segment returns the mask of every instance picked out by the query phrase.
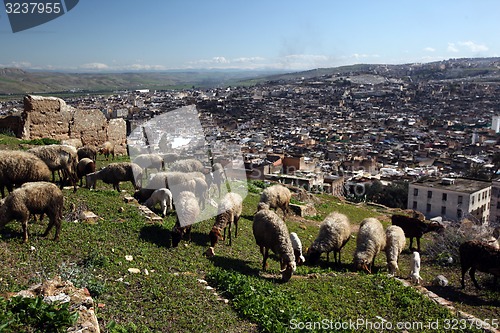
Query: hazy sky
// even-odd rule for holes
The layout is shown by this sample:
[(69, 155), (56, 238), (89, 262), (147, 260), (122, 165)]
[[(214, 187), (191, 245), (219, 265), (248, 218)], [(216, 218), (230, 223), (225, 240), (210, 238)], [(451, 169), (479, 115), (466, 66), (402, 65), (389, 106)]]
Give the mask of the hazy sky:
[(153, 70), (201, 68), (283, 69), (295, 70), (363, 63), (383, 63), (394, 64), (414, 62), (427, 62), (451, 58), (500, 56), (500, 0), (420, 0), (416, 1), (352, 0), (285, 0), (198, 0), (144, 0), (140, 1), (118, 0), (81, 0), (76, 7), (61, 17), (37, 27), (17, 33), (12, 33), (3, 3), (0, 4), (0, 67), (10, 67), (83, 71), (96, 70)]

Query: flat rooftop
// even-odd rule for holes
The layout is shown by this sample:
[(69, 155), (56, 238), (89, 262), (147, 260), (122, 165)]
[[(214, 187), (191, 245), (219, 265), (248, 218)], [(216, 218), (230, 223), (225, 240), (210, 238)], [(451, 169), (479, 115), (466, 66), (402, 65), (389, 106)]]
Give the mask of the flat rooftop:
[(439, 189), (449, 191), (453, 191), (471, 194), (489, 187), (491, 186), (491, 182), (464, 178), (453, 178), (453, 184), (443, 183), (442, 178), (434, 178), (430, 179), (421, 180), (411, 183), (414, 185)]

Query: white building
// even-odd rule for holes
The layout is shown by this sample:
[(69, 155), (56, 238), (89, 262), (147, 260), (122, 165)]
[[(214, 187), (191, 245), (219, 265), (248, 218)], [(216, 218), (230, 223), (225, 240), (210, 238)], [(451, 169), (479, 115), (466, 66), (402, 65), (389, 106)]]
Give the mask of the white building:
[(478, 224), (482, 224), (486, 223), (490, 220), (491, 182), (459, 178), (455, 179), (449, 178), (438, 179), (434, 178), (410, 183), (409, 188), (407, 207), (421, 212), (429, 219), (434, 217), (441, 216), (444, 220), (457, 221), (466, 218)]
[(500, 180), (496, 180), (492, 181), (492, 191), (490, 209), (490, 225), (495, 227), (500, 226)]
[(491, 129), (495, 131), (495, 133), (499, 133), (500, 131), (500, 116), (493, 116), (492, 119), (492, 124)]

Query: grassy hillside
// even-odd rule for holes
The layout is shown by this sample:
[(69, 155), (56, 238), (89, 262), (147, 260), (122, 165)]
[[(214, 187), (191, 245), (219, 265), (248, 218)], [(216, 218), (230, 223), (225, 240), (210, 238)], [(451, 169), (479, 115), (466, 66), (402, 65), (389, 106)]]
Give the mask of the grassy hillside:
[[(371, 275), (352, 272), (350, 266), (355, 245), (355, 233), (343, 251), (341, 268), (327, 262), (324, 254), (319, 266), (300, 266), (289, 283), (280, 283), (279, 265), (274, 256), (270, 258), (268, 273), (261, 272), (261, 256), (252, 234), (252, 220), (259, 198), (258, 193), (250, 193), (245, 199), (242, 219), (240, 219), (238, 235), (231, 248), (223, 243), (217, 245), (215, 258), (207, 259), (203, 254), (208, 246), (208, 233), (213, 223), (213, 219), (193, 225), (192, 242), (182, 241), (178, 248), (170, 247), (170, 232), (175, 220), (175, 214), (171, 211), (162, 223), (153, 224), (140, 214), (136, 205), (123, 202), (124, 196), (133, 192), (129, 182), (120, 187), (126, 192), (120, 193), (98, 181), (97, 190), (80, 189), (75, 193), (65, 189), (65, 218), (59, 242), (40, 237), (48, 220), (33, 223), (29, 226), (30, 240), (28, 244), (22, 244), (21, 227), (18, 222), (11, 222), (0, 234), (0, 256), (3, 265), (0, 274), (0, 294), (19, 290), (59, 274), (78, 286), (87, 287), (98, 304), (97, 315), (103, 332), (280, 332), (302, 327), (298, 320), (332, 320), (330, 325), (364, 321), (364, 325), (384, 322), (393, 323), (439, 322), (442, 327), (458, 317), (427, 299), (414, 290), (385, 275), (385, 255), (379, 255), (376, 262), (377, 272)], [(321, 216), (307, 219), (292, 217), (287, 220), (289, 231), (296, 231), (305, 246), (309, 246), (317, 235), (319, 222), (331, 211), (338, 211), (348, 215), (354, 225), (366, 217), (377, 217), (386, 225), (388, 212), (382, 209), (348, 204), (330, 196), (321, 195), (316, 206)], [(439, 272), (447, 275), (452, 286), (447, 289), (460, 299), (456, 306), (475, 314), (482, 319), (499, 318), (498, 292), (488, 291), (477, 292), (468, 285), (464, 293), (458, 289), (458, 267), (452, 267), (445, 270), (427, 260), (424, 252), (421, 275), (428, 282)], [(78, 211), (89, 209), (100, 217), (96, 224), (76, 222)], [(405, 277), (409, 271), (409, 252), (404, 252), (400, 261), (401, 274)], [(0, 136), (0, 143), (9, 148), (19, 149), (15, 139)], [(409, 332), (437, 331), (414, 326)], [(217, 295), (201, 281), (206, 279), (217, 291)], [(379, 331), (363, 325), (357, 331)], [(128, 272), (128, 268), (138, 268), (141, 273), (133, 274)], [(106, 165), (106, 161), (99, 159), (99, 166)], [(429, 235), (423, 245), (432, 242)], [(467, 329), (455, 330), (459, 332), (475, 331)], [(125, 256), (133, 256), (133, 261), (128, 261)], [(484, 277), (479, 279), (480, 283), (487, 281)]]

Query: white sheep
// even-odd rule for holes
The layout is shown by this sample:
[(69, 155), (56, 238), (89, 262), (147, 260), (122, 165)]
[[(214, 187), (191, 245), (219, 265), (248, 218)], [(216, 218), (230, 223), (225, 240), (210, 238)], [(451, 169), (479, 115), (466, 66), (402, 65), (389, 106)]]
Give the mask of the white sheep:
[(371, 270), (374, 266), (376, 256), (381, 251), (385, 249), (386, 241), (386, 236), (382, 224), (375, 218), (365, 218), (361, 223), (357, 237), (356, 244), (356, 249), (354, 255), (353, 263), (356, 270), (363, 270), (371, 274)]
[(187, 172), (203, 172), (204, 168), (204, 167), (201, 161), (194, 159), (186, 159), (184, 160), (179, 160), (173, 163), (170, 167), (170, 171)]
[(420, 270), (420, 256), (419, 252), (415, 251), (412, 254), (410, 262), (411, 271), (409, 277), (412, 283), (419, 285), (423, 282), (423, 280), (419, 274)]
[(268, 204), (270, 208), (278, 209), (279, 207), (283, 212), (285, 219), (288, 212), (290, 200), (291, 200), (291, 194), (290, 190), (286, 187), (282, 185), (277, 184), (269, 187), (264, 190), (261, 195), (260, 202)]
[(200, 213), (199, 205), (195, 196), (193, 192), (187, 191), (181, 191), (178, 196), (174, 197), (175, 207), (176, 207), (177, 219), (171, 233), (172, 235), (172, 246), (177, 247), (181, 240), (185, 235), (188, 236), (188, 240), (190, 240), (191, 225), (195, 223), (197, 218)]
[(146, 200), (144, 204), (149, 208), (152, 209), (155, 205), (159, 203), (161, 208), (163, 218), (164, 217), (165, 217), (167, 212), (172, 209), (172, 195), (171, 191), (166, 188), (163, 188), (155, 190), (147, 200)]
[(274, 212), (270, 210), (268, 205), (264, 203), (259, 203), (258, 212), (254, 215), (253, 222), (253, 233), (257, 244), (260, 248), (260, 251), (263, 256), (263, 260), (262, 269), (265, 271), (267, 267), (266, 263), (270, 248), (280, 259), (280, 271), (282, 274), (282, 280), (285, 282), (289, 280), (296, 268), (295, 256), (287, 227), (281, 218)]
[(5, 197), (4, 187), (7, 187), (8, 192), (12, 192), (14, 185), (19, 186), (26, 182), (45, 181), (50, 181), (51, 173), (45, 162), (36, 156), (30, 153), (22, 151), (0, 150), (0, 190), (2, 198)]
[[(332, 250), (334, 253), (334, 262), (340, 264), (341, 262), (341, 250), (351, 237), (351, 228), (349, 220), (346, 215), (336, 212), (331, 212), (324, 220), (320, 226), (319, 234), (308, 250), (309, 261), (314, 264), (318, 261), (323, 252), (327, 252), (327, 261), (329, 261), (329, 254)], [(338, 261), (337, 258), (337, 252), (338, 254)]]
[(406, 244), (406, 238), (403, 230), (400, 226), (390, 225), (386, 230), (386, 246), (385, 250), (386, 254), (388, 270), (390, 275), (395, 275), (399, 270), (398, 263), (398, 259), (400, 254), (404, 248)]
[(156, 169), (158, 172), (164, 169), (164, 162), (163, 157), (158, 154), (141, 154), (139, 155), (138, 155), (134, 158), (133, 163), (135, 163), (141, 167), (145, 171), (146, 177), (147, 175), (147, 170), (150, 169)]
[[(226, 194), (219, 204), (218, 211), (215, 222), (209, 234), (209, 237), (211, 244), (212, 249), (218, 241), (220, 239), (224, 240), (226, 236), (226, 228), (228, 228), (229, 234), (229, 245), (232, 246), (231, 229), (231, 224), (234, 224), (235, 228), (235, 238), (237, 237), (238, 225), (237, 224), (242, 212), (242, 206), (243, 198), (237, 193), (231, 192)], [(224, 236), (221, 235), (222, 229), (224, 232)]]
[(90, 174), (86, 175), (86, 187), (95, 189), (95, 187), (97, 180), (101, 180), (108, 184), (113, 184), (113, 188), (120, 192), (119, 183), (122, 181), (130, 181), (133, 185), (135, 189), (139, 189), (141, 187), (142, 177), (142, 171), (141, 167), (134, 163), (128, 162), (121, 162), (117, 163), (112, 163), (108, 165), (104, 168), (100, 170)]
[(300, 239), (296, 233), (295, 232), (291, 232), (290, 234), (290, 238), (292, 243), (292, 248), (293, 248), (296, 261), (296, 264), (299, 265), (303, 264), (305, 261), (305, 257), (303, 256), (302, 249), (302, 243)]
[(221, 195), (221, 185), (225, 183), (226, 179), (227, 178), (223, 167), (221, 163), (214, 163), (212, 167), (212, 171), (208, 174), (207, 175), (207, 181), (209, 189), (210, 189), (212, 185), (216, 186), (218, 190), (218, 197), (222, 196)]
[(49, 218), (49, 223), (45, 231), (42, 236), (44, 237), (48, 235), (51, 229), (55, 226), (56, 230), (54, 240), (58, 240), (63, 216), (63, 208), (64, 200), (62, 192), (57, 186), (49, 182), (34, 182), (24, 184), (23, 186), (11, 192), (3, 202), (0, 208), (0, 230), (10, 221), (16, 219), (22, 223), (23, 233), (23, 238), (24, 242), (28, 242), (28, 222), (30, 215), (41, 214), (46, 214)]

